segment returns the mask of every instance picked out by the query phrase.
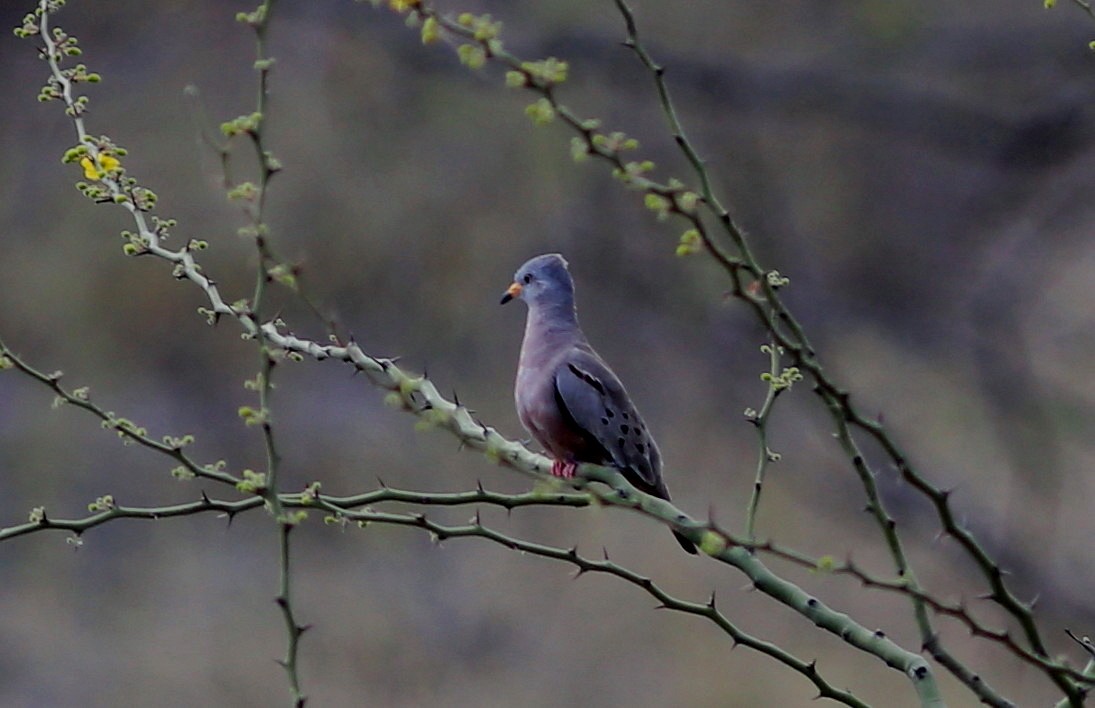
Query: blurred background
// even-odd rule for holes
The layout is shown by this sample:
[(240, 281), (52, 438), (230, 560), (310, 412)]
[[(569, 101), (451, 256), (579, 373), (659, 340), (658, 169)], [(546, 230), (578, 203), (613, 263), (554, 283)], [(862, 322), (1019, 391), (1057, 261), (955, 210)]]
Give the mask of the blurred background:
[[(1095, 53), (1095, 22), (1068, 1), (1047, 12), (1039, 0), (739, 3), (634, 1), (641, 32), (667, 73), (684, 124), (765, 264), (791, 277), (786, 295), (828, 368), (868, 412), (880, 414), (926, 476), (955, 491), (954, 505), (1026, 598), (1039, 597), (1038, 618), (1051, 651), (1084, 660), (1063, 629), (1095, 634), (1093, 363), (1095, 347)], [(764, 401), (762, 331), (707, 259), (673, 257), (680, 224), (660, 224), (597, 163), (572, 164), (563, 127), (534, 128), (522, 111), (530, 95), (507, 89), (497, 68), (468, 72), (445, 45), (428, 47), (392, 13), (345, 1), (278, 3), (271, 38), (270, 145), (285, 166), (268, 195), (273, 244), (302, 265), (305, 286), (371, 354), (401, 356), (510, 437), (523, 437), (510, 397), (525, 308), (496, 305), (515, 268), (533, 254), (560, 250), (570, 261), (586, 333), (624, 380), (662, 446), (670, 486), (681, 508), (741, 530), (755, 463), (755, 434), (741, 412)], [(324, 527), (315, 515), (295, 536), (297, 611), (306, 624), (300, 668), (311, 706), (812, 706), (812, 685), (697, 619), (658, 611), (637, 588), (470, 539), (435, 545), (414, 529)], [(72, 188), (80, 169), (59, 162), (75, 136), (59, 105), (34, 100), (46, 74), (31, 42), (0, 33), (0, 186), (0, 337), (33, 364), (90, 390), (93, 400), (160, 435), (194, 433), (196, 458), (240, 469), (264, 464), (260, 437), (236, 418), (258, 358), (231, 321), (210, 329), (196, 311), (204, 296), (158, 261), (122, 257), (120, 230), (132, 227), (123, 210), (91, 204)], [(93, 530), (78, 549), (59, 534), (32, 535), (0, 545), (0, 705), (26, 706), (197, 705), (284, 705), (283, 630), (276, 608), (276, 539), (268, 516), (252, 512), (229, 523), (211, 515), (160, 522), (118, 522)], [(206, 238), (202, 263), (230, 301), (251, 294), (254, 248), (235, 234), (245, 220), (224, 197), (218, 160), (198, 140), (198, 129), (254, 110), (253, 35), (232, 18), (251, 1), (71, 2), (56, 21), (80, 39), (85, 61), (105, 79), (90, 89), (89, 129), (130, 149), (125, 167), (160, 195), (160, 214), (180, 220), (173, 239)], [(382, 404), (382, 395), (341, 364), (309, 361), (279, 368), (274, 407), (288, 490), (318, 479), (329, 494), (368, 491), (378, 476), (393, 486), (424, 490), (524, 490), (529, 483)], [(572, 545), (652, 575), (681, 598), (703, 600), (715, 589), (725, 612), (744, 629), (818, 664), (825, 678), (878, 706), (915, 706), (907, 680), (754, 592), (736, 571), (682, 554), (664, 528), (621, 510), (483, 509), (484, 520), (523, 538)], [(35, 505), (57, 518), (84, 516), (87, 503), (108, 492), (124, 505), (157, 505), (232, 494), (207, 483), (174, 481), (168, 459), (128, 446), (24, 376), (0, 375), (0, 526), (22, 523)], [(623, 25), (611, 2), (444, 2), (451, 11), (491, 12), (505, 23), (503, 39), (521, 57), (567, 59), (571, 77), (559, 94), (577, 113), (638, 137), (661, 177), (693, 178), (668, 136), (649, 75), (623, 47)], [(770, 470), (759, 532), (810, 554), (849, 555), (883, 577), (891, 568), (821, 404), (803, 385), (779, 400), (769, 439), (783, 459)], [(924, 585), (944, 599), (970, 598), (977, 617), (1002, 628), (1004, 619), (976, 596), (987, 589), (920, 499), (882, 465), (880, 482)], [(920, 644), (905, 600), (773, 563), (773, 568), (914, 651)], [(994, 687), (1022, 705), (1046, 705), (1059, 698), (1041, 675), (945, 619), (937, 622), (944, 641)], [(296, 333), (322, 338), (322, 326), (280, 294), (285, 316)], [(13, 28), (33, 3), (3, 3), (0, 25)], [(951, 706), (977, 704), (939, 670)], [(186, 85), (201, 89), (204, 118), (183, 99)], [(436, 510), (436, 519), (463, 523), (473, 510)], [(252, 167), (239, 144), (238, 174)]]

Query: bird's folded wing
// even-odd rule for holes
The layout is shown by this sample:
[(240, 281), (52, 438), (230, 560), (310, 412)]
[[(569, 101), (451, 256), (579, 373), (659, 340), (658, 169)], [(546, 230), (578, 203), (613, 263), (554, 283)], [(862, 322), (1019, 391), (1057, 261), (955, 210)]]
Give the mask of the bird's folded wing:
[(659, 454), (628, 394), (613, 372), (595, 353), (577, 347), (560, 363), (555, 372), (556, 397), (564, 411), (585, 434), (606, 451), (611, 458), (613, 465), (634, 477), (631, 481), (648, 493), (658, 488), (659, 471), (656, 467)]

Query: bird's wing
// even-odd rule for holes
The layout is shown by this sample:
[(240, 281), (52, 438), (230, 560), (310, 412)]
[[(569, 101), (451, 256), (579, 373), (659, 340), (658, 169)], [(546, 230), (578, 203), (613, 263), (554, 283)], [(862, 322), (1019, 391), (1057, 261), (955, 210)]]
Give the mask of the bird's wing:
[(578, 345), (565, 357), (555, 370), (555, 391), (562, 413), (570, 418), (583, 433), (606, 451), (614, 466), (620, 469), (637, 486), (644, 491), (665, 496), (660, 478), (660, 454), (641, 417), (618, 378), (596, 353)]

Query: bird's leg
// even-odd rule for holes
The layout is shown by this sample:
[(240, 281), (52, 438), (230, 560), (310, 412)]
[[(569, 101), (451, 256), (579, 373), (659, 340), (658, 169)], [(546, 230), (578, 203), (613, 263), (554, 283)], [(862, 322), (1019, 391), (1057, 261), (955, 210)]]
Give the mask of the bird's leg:
[(558, 459), (554, 459), (552, 463), (551, 474), (560, 478), (569, 479), (575, 476), (577, 468), (577, 464), (572, 461), (565, 461)]

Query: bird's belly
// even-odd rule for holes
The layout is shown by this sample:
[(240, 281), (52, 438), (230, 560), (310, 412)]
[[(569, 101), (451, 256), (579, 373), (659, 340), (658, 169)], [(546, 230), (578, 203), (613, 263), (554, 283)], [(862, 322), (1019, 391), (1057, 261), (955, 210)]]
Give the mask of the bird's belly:
[(567, 427), (556, 404), (553, 391), (549, 387), (522, 385), (521, 376), (523, 372), (519, 372), (515, 401), (521, 423), (537, 442), (556, 458), (568, 459), (566, 443), (570, 437), (567, 433)]
[(552, 457), (565, 461), (599, 463), (607, 462), (599, 449), (591, 449), (587, 435), (584, 431), (575, 427), (573, 421), (566, 417), (557, 404), (553, 384), (549, 387), (517, 387), (516, 405), (521, 423), (532, 436)]

